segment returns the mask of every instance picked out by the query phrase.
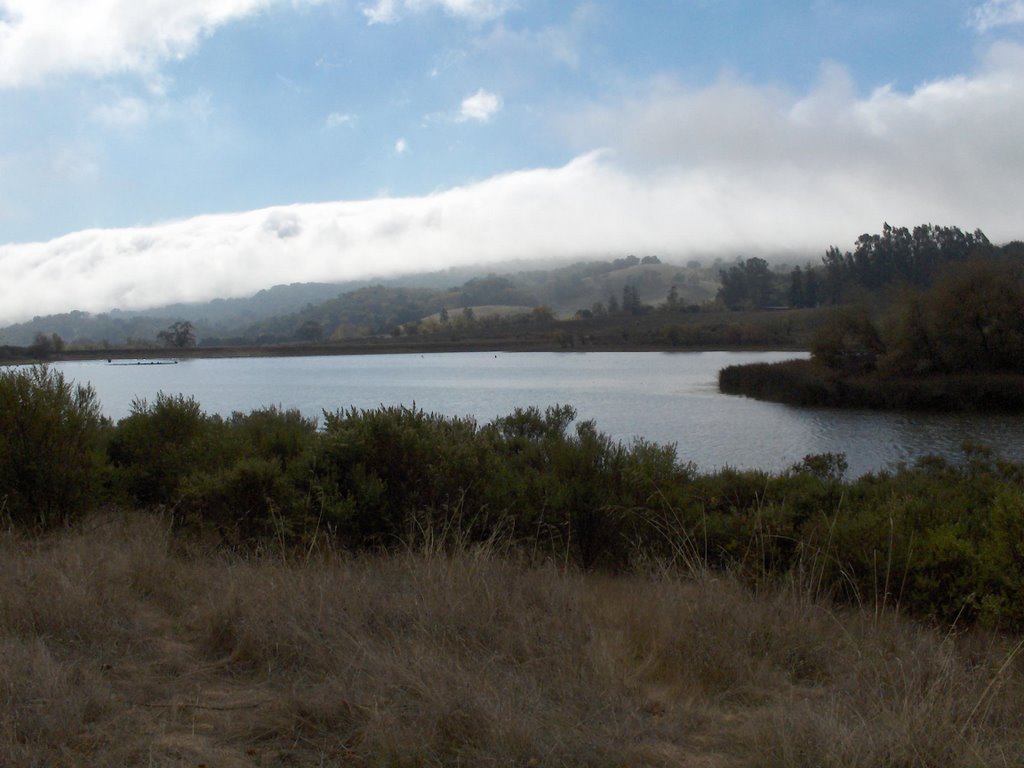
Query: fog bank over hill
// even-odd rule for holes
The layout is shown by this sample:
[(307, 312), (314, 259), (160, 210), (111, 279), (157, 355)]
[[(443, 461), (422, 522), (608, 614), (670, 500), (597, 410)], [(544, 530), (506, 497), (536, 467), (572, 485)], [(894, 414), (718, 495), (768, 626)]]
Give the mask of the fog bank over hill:
[(424, 197), (284, 206), (242, 213), (204, 216), (156, 226), (79, 232), (49, 242), (0, 247), (1, 322), (8, 323), (37, 315), (73, 310), (143, 309), (173, 303), (247, 296), (271, 285), (298, 282), (339, 282), (504, 262), (513, 259), (563, 259), (617, 256), (632, 252), (665, 254), (680, 259), (694, 255), (760, 253), (779, 247), (813, 250), (828, 242), (831, 226), (812, 222), (795, 239), (786, 234), (803, 215), (800, 207), (780, 196), (774, 205), (780, 225), (774, 236), (757, 220), (731, 222), (727, 208), (690, 191), (681, 178), (664, 178), (647, 184), (616, 169), (604, 156), (594, 153), (556, 169), (542, 169), (502, 175), (480, 183)]
[(28, 346), (40, 335), (55, 335), (74, 345), (149, 344), (173, 322), (188, 320), (201, 344), (220, 343), (226, 340), (236, 343), (342, 338), (389, 333), (396, 325), (423, 320), (445, 308), (455, 311), (472, 306), (483, 316), (498, 307), (507, 308), (498, 314), (530, 312), (535, 308), (566, 317), (621, 296), (628, 285), (635, 290), (638, 299), (653, 306), (665, 302), (674, 286), (678, 302), (698, 305), (713, 297), (718, 288), (719, 270), (726, 262), (690, 260), (685, 265), (664, 263), (656, 255), (633, 256), (560, 265), (557, 261), (520, 261), (407, 275), (381, 280), (338, 283), (293, 283), (262, 290), (250, 297), (174, 304), (143, 310), (116, 310), (99, 314), (76, 311), (35, 316), (30, 320), (0, 328), (0, 344)]
[[(738, 3), (669, 3), (655, 15), (627, 3), (529, 3), (470, 0), (362, 3), (230, 0), (214, 13), (196, 0), (182, 5), (148, 0), (152, 13), (139, 13), (139, 3), (84, 2), (75, 16), (53, 12), (60, 3), (19, 0), (8, 20), (0, 9), (0, 78), (6, 130), (0, 162), (0, 262), (0, 324), (52, 313), (144, 308), (245, 296), (277, 284), (360, 281), (521, 259), (598, 259), (652, 253), (677, 263), (695, 256), (770, 256), (783, 251), (818, 254), (890, 222), (946, 223), (984, 231), (997, 244), (1019, 235), (1024, 109), (1024, 29), (1019, 0), (954, 3), (920, 12), (919, 3), (886, 3), (885, 14), (846, 3), (793, 3), (782, 21), (773, 9)], [(260, 50), (258, 68), (227, 65), (252, 60), (240, 50)], [(340, 49), (361, 66), (341, 66)]]

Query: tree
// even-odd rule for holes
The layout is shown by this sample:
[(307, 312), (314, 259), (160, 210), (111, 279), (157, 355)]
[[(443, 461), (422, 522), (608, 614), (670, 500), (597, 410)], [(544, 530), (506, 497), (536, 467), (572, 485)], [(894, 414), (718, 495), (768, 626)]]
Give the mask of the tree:
[(506, 305), (531, 306), (537, 304), (536, 298), (508, 278), (496, 276), (492, 274), (484, 278), (475, 278), (465, 283), (459, 290), (459, 303), (467, 306)]
[(935, 370), (937, 358), (930, 336), (929, 325), (921, 297), (912, 294), (900, 301), (901, 310), (900, 315), (892, 330), (887, 353), (880, 363), (879, 368), (887, 373), (912, 374), (922, 374)]
[(798, 308), (807, 306), (806, 299), (806, 293), (804, 275), (802, 269), (798, 264), (791, 273), (791, 280), (789, 294), (789, 304), (791, 307)]
[(38, 358), (46, 358), (53, 350), (53, 341), (51, 337), (41, 332), (35, 334), (32, 344), (30, 345), (30, 349), (34, 356)]
[(174, 323), (167, 329), (158, 333), (158, 339), (163, 342), (168, 346), (176, 348), (184, 348), (196, 346), (196, 342), (193, 325), (187, 321), (179, 321)]
[(925, 320), (937, 367), (947, 372), (970, 371), (1024, 371), (1024, 283), (1019, 264), (988, 261), (976, 261), (947, 272), (925, 296)]
[(669, 310), (674, 311), (679, 308), (680, 301), (677, 287), (674, 283), (670, 289), (666, 301), (666, 305)]
[(101, 437), (104, 423), (93, 387), (69, 383), (59, 371), (38, 367), (0, 370), (0, 487), (3, 491), (0, 501), (4, 516), (17, 523), (46, 527), (84, 511), (95, 502), (101, 470)]
[(721, 287), (717, 296), (729, 309), (762, 308), (770, 305), (773, 283), (773, 277), (768, 264), (764, 259), (753, 257), (734, 265), (727, 270), (720, 271)]
[(638, 290), (635, 286), (627, 284), (623, 287), (622, 294), (622, 311), (633, 315), (640, 314), (643, 306), (639, 296)]
[(944, 266), (950, 264), (963, 264), (973, 258), (983, 258), (991, 255), (994, 249), (982, 231), (966, 233), (955, 227), (924, 225), (916, 227), (911, 231), (904, 227), (894, 227), (885, 222), (881, 234), (862, 234), (857, 240), (853, 251), (842, 252), (836, 247), (830, 247), (823, 258), (825, 277), (825, 294), (830, 302), (835, 303), (848, 299), (852, 288), (859, 287), (873, 290), (892, 284), (902, 284), (926, 287), (931, 284)]
[(885, 352), (886, 347), (865, 306), (849, 306), (837, 310), (828, 321), (815, 335), (811, 342), (811, 354), (815, 362), (847, 374), (863, 373), (875, 370), (878, 358)]
[(323, 328), (321, 324), (314, 320), (307, 320), (297, 329), (295, 335), (299, 340), (315, 342), (321, 340), (323, 336)]
[(1024, 267), (1018, 262), (988, 259), (972, 261), (946, 270), (932, 288), (917, 293), (908, 289), (898, 302), (900, 309), (894, 321), (890, 323), (886, 339), (887, 353), (879, 362), (879, 368), (886, 372), (910, 375), (938, 372), (950, 374), (971, 373), (1024, 373)]
[(33, 355), (38, 358), (44, 358), (49, 356), (53, 353), (59, 353), (64, 351), (66, 345), (64, 340), (58, 333), (47, 334), (39, 332), (34, 335), (33, 341), (29, 348)]
[(804, 274), (804, 295), (805, 307), (818, 307), (820, 300), (820, 296), (819, 279), (816, 270), (808, 266)]
[(747, 260), (745, 266), (749, 300), (754, 307), (761, 308), (769, 305), (772, 286), (772, 277), (768, 263), (763, 259), (755, 257)]
[(537, 306), (532, 309), (531, 317), (533, 322), (546, 322), (554, 320), (554, 313), (549, 307), (541, 305), (542, 306)]

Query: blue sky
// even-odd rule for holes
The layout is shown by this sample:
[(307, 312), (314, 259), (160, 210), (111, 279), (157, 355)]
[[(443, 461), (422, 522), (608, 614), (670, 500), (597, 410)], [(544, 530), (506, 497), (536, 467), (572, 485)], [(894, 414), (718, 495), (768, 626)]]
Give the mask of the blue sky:
[(1024, 0), (785, 0), (566, 0), (0, 0), (0, 245), (0, 321), (71, 308), (99, 310), (251, 293), (274, 283), (373, 276), (516, 258), (602, 256), (651, 251), (671, 257), (818, 252), (889, 222), (912, 225), (926, 221), (983, 229), (998, 241), (1019, 237), (1019, 182), (1024, 173)]

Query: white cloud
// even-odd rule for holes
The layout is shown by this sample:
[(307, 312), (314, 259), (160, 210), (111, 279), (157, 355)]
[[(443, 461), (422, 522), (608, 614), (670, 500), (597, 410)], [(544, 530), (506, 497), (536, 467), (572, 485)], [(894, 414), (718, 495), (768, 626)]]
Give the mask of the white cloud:
[(148, 120), (150, 112), (149, 105), (144, 101), (135, 97), (122, 97), (110, 103), (101, 105), (93, 109), (91, 116), (93, 120), (111, 127), (130, 127), (143, 124)]
[(399, 155), (405, 154), (409, 148), (407, 141), (403, 138), (399, 138), (396, 142), (394, 146), (394, 152)]
[(832, 243), (848, 248), (862, 231), (878, 231), (883, 221), (910, 226), (926, 222), (982, 229), (996, 242), (1023, 237), (1018, 193), (1024, 169), (1024, 48), (1004, 44), (993, 47), (978, 72), (927, 83), (907, 93), (886, 87), (860, 96), (840, 67), (827, 66), (815, 88), (800, 95), (727, 79), (698, 90), (670, 81), (656, 82), (630, 101), (598, 105), (566, 117), (564, 128), (581, 147), (578, 158), (561, 167), (525, 170), (423, 197), (300, 205), (228, 215), (206, 216), (152, 227), (78, 232), (50, 242), (0, 246), (0, 323), (71, 309), (141, 308), (173, 302), (246, 295), (276, 283), (356, 279), (503, 261), (513, 258), (592, 257), (646, 252), (680, 260), (693, 256), (806, 252), (813, 257)]
[(350, 126), (354, 124), (355, 118), (352, 114), (333, 112), (327, 116), (325, 123), (328, 128), (335, 128), (343, 126)]
[(56, 145), (50, 148), (50, 171), (54, 178), (63, 182), (80, 184), (91, 182), (100, 175), (100, 164), (95, 147), (87, 143), (77, 142)]
[(971, 17), (972, 25), (980, 31), (984, 32), (996, 27), (1024, 23), (1024, 0), (987, 0), (975, 8)]
[(369, 24), (388, 24), (398, 22), (399, 13), (395, 0), (377, 0), (377, 2), (373, 5), (363, 7), (363, 12)]
[(0, 0), (0, 88), (36, 85), (51, 77), (80, 73), (100, 76), (121, 72), (151, 73), (160, 62), (189, 55), (200, 39), (222, 25), (276, 5), (317, 3), (323, 0)]
[(92, 109), (89, 116), (91, 120), (109, 128), (127, 130), (153, 122), (173, 120), (186, 125), (202, 124), (207, 122), (212, 112), (211, 101), (208, 93), (201, 91), (179, 99), (171, 99), (163, 95), (155, 95), (147, 99), (131, 96), (118, 95), (110, 101), (98, 105)]
[(532, 61), (537, 58), (546, 58), (574, 69), (580, 68), (584, 46), (583, 41), (590, 28), (602, 17), (600, 12), (592, 2), (583, 2), (575, 7), (567, 23), (561, 25), (547, 26), (537, 30), (525, 28), (515, 29), (503, 23), (495, 24), (488, 34), (477, 39), (475, 43), (478, 50), (494, 52), (500, 48), (506, 56), (517, 57)]
[(477, 22), (494, 19), (506, 13), (514, 4), (514, 0), (377, 0), (373, 3), (363, 6), (363, 12), (369, 24), (390, 24), (398, 22), (404, 15), (419, 13), (439, 8), (451, 16)]
[(462, 122), (472, 120), (483, 122), (489, 121), (502, 107), (502, 101), (500, 96), (481, 88), (474, 94), (465, 98), (462, 102), (458, 120)]
[[(730, 179), (752, 192), (759, 190), (766, 202), (756, 208), (771, 209), (773, 195), (804, 200), (808, 218), (822, 217), (835, 223), (861, 220), (859, 227), (870, 227), (875, 219), (988, 225), (996, 236), (1022, 236), (1024, 232), (1013, 232), (1006, 202), (1015, 198), (1016, 179), (1024, 172), (1024, 145), (1018, 140), (1024, 125), (1024, 48), (1003, 43), (992, 47), (979, 73), (926, 83), (907, 93), (884, 87), (859, 98), (841, 67), (825, 65), (818, 85), (803, 95), (726, 78), (704, 89), (688, 89), (670, 80), (653, 83), (642, 96), (620, 103), (596, 105), (564, 120), (563, 129), (582, 148), (598, 145), (615, 147), (617, 164), (639, 174), (702, 173), (719, 188)], [(849, 202), (848, 214), (833, 207), (840, 200)]]

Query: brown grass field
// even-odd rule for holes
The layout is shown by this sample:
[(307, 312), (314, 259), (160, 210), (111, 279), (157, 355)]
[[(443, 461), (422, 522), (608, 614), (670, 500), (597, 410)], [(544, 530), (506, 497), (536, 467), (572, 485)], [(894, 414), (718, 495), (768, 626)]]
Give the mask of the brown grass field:
[(840, 609), (801, 583), (755, 592), (729, 576), (652, 567), (647, 575), (613, 576), (581, 573), (550, 562), (536, 563), (496, 546), (473, 548), (418, 544), (399, 554), (357, 555), (334, 551), (233, 554), (171, 533), (159, 516), (110, 514), (44, 537), (0, 532), (0, 762), (2, 766), (696, 766), (1018, 766), (1024, 764), (1024, 670), (1015, 638), (926, 628), (885, 609)]

